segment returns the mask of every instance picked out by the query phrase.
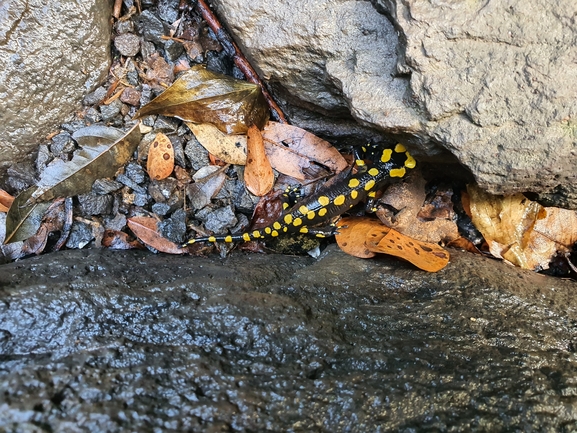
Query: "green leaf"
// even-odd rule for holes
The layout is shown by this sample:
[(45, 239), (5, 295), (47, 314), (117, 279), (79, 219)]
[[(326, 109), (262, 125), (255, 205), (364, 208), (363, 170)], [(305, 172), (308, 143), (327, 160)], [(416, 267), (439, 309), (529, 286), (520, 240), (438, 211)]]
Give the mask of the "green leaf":
[(115, 133), (101, 135), (97, 138), (84, 139), (85, 146), (76, 152), (72, 160), (68, 162), (57, 160), (45, 169), (36, 187), (25, 204), (29, 205), (35, 202), (47, 201), (57, 197), (67, 197), (85, 193), (90, 191), (94, 181), (101, 178), (112, 177), (118, 169), (130, 159), (140, 142), (141, 135), (138, 122), (134, 127), (121, 137), (111, 143)]
[(266, 102), (258, 85), (206, 70), (203, 65), (196, 65), (182, 74), (175, 82), (160, 95), (137, 112), (135, 117), (141, 117), (146, 115), (155, 114), (177, 117), (187, 122), (200, 123), (211, 123), (224, 133), (231, 134), (244, 134), (250, 125), (255, 125), (262, 129), (268, 119), (269, 111)]

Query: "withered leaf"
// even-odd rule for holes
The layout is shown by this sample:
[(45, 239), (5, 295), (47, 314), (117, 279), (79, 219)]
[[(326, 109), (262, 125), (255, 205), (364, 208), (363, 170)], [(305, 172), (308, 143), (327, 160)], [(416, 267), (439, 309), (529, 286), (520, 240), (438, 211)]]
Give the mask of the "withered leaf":
[(147, 163), (147, 171), (151, 179), (160, 180), (170, 176), (174, 168), (174, 149), (170, 140), (164, 133), (158, 133), (149, 148)]
[(185, 121), (199, 124), (208, 123), (215, 125), (220, 131), (230, 134), (238, 134), (245, 133), (250, 125), (255, 125), (261, 128), (265, 125), (269, 114), (266, 102), (258, 85), (213, 72), (208, 70), (202, 65), (196, 65), (184, 73), (168, 88), (160, 95), (140, 109), (134, 117), (140, 117), (152, 114), (159, 114), (176, 117)]
[(366, 217), (360, 218), (346, 217), (340, 219), (338, 223), (338, 233), (334, 236), (339, 247), (346, 253), (355, 257), (362, 258), (370, 258), (375, 256), (376, 254), (370, 251), (365, 244), (368, 233), (375, 228), (379, 229), (385, 226), (379, 221), (373, 218)]
[(188, 252), (188, 249), (183, 248), (163, 237), (159, 234), (157, 226), (158, 221), (156, 219), (148, 217), (133, 217), (126, 220), (129, 227), (138, 238), (143, 242), (161, 252), (172, 254), (184, 254)]
[(471, 216), (474, 225), (483, 235), (493, 256), (504, 259), (513, 264), (526, 269), (538, 270), (547, 269), (552, 258), (558, 251), (567, 251), (577, 240), (577, 212), (553, 207), (546, 208), (520, 194), (508, 196), (497, 196), (486, 193), (476, 186), (468, 186), (467, 190), (469, 194)]
[(2, 189), (0, 189), (0, 212), (7, 212), (11, 205), (14, 200), (14, 197)]
[(137, 123), (122, 137), (111, 143), (108, 137), (103, 137), (85, 146), (75, 153), (72, 161), (66, 162), (59, 159), (45, 169), (38, 183), (37, 188), (31, 195), (27, 204), (35, 202), (46, 201), (59, 196), (72, 196), (89, 192), (93, 183), (97, 179), (114, 176), (118, 168), (127, 162), (134, 152), (139, 144), (141, 135)]
[(275, 179), (271, 165), (265, 153), (264, 144), (261, 132), (257, 127), (253, 125), (249, 129), (247, 133), (247, 163), (244, 172), (244, 178), (247, 189), (253, 194), (260, 197), (268, 193), (273, 187)]
[[(338, 173), (347, 167), (347, 163), (343, 156), (329, 143), (302, 129), (295, 126), (269, 121), (262, 132), (266, 154), (273, 168), (282, 173), (300, 180), (316, 178), (315, 171), (320, 167), (326, 167), (334, 173)], [(187, 123), (199, 142), (210, 152), (226, 162), (234, 164), (245, 165), (247, 157), (247, 135), (226, 135), (211, 125), (206, 124), (198, 125)]]
[(18, 195), (14, 200), (6, 216), (6, 237), (4, 243), (8, 244), (14, 242), (22, 241), (31, 237), (37, 232), (40, 226), (43, 215), (50, 205), (50, 202), (34, 203), (27, 204), (33, 193), (37, 190), (38, 186), (32, 186)]

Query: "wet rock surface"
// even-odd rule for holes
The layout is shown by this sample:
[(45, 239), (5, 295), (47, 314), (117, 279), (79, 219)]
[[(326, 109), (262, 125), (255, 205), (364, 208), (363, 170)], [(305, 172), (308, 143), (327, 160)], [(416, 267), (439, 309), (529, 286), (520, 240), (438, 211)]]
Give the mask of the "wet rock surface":
[(7, 167), (29, 156), (37, 147), (39, 141), (66, 120), (79, 107), (83, 96), (105, 78), (110, 61), (110, 28), (109, 19), (111, 4), (106, 0), (96, 0), (81, 2), (48, 2), (37, 0), (16, 0), (4, 2), (0, 10), (0, 69), (4, 72), (0, 78), (0, 131), (2, 138), (0, 145), (0, 174), (5, 174)]
[[(532, 5), (539, 13), (532, 13), (520, 2), (494, 1), (487, 3), (447, 3), (383, 0), (359, 2), (330, 0), (302, 2), (217, 0), (215, 6), (254, 65), (273, 86), (276, 92), (291, 102), (325, 115), (328, 111), (333, 117), (349, 113), (363, 124), (396, 136), (415, 146), (411, 150), (418, 156), (439, 157), (438, 152), (448, 150), (473, 173), (480, 185), (494, 193), (550, 190), (560, 185), (572, 185), (575, 180), (575, 119), (577, 105), (573, 92), (577, 78), (571, 71), (575, 50), (574, 4), (570, 1), (554, 2), (540, 0)], [(296, 112), (298, 124), (314, 128), (315, 122)], [(577, 209), (573, 189), (563, 202)]]
[(428, 429), (435, 431), (510, 431), (514, 430), (567, 431), (577, 427), (575, 369), (575, 283), (524, 272), (495, 261), (454, 251), (451, 265), (437, 274), (422, 273), (394, 259), (362, 260), (347, 256), (331, 246), (318, 261), (302, 257), (234, 254), (228, 259), (165, 256), (133, 251), (87, 250), (67, 251), (0, 265), (0, 428), (12, 431), (119, 431), (125, 429), (144, 431), (371, 431)]

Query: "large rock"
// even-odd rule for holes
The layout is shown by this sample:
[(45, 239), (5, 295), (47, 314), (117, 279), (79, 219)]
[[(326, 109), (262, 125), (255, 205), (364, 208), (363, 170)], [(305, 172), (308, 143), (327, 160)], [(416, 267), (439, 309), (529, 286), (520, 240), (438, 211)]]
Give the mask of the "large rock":
[(30, 155), (41, 139), (60, 125), (79, 107), (83, 96), (105, 77), (110, 60), (110, 17), (111, 5), (109, 0), (95, 0), (76, 2), (66, 1), (54, 2), (39, 0), (8, 0), (0, 4), (0, 105), (0, 154), (0, 175), (10, 165)]
[(453, 251), (451, 264), (437, 274), (422, 272), (393, 258), (362, 260), (345, 255), (333, 246), (317, 261), (301, 257), (236, 254), (229, 258), (178, 257), (131, 251), (71, 250), (0, 266), (0, 431), (75, 431), (331, 431), (369, 432), (378, 431), (568, 431), (577, 426), (577, 412), (571, 401), (577, 393), (575, 323), (577, 319), (576, 283), (534, 274), (482, 257)]
[(493, 192), (541, 191), (561, 185), (569, 185), (577, 179), (576, 124), (573, 119), (577, 113), (577, 76), (574, 72), (574, 60), (577, 55), (577, 29), (573, 19), (577, 6), (572, 0), (557, 1), (537, 0), (529, 7), (522, 1), (460, 2), (434, 2), (419, 0), (336, 1), (332, 0), (289, 2), (278, 0), (215, 0), (218, 11), (258, 69), (278, 89), (285, 89), (285, 97), (324, 113), (340, 114), (346, 108), (359, 122), (398, 136), (410, 143), (417, 154), (435, 156), (442, 148), (450, 151), (474, 174), (479, 184)]

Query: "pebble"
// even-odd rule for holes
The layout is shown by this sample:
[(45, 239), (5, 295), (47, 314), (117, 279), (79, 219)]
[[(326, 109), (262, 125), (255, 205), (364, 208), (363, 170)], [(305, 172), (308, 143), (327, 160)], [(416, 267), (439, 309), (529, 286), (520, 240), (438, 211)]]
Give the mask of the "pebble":
[(180, 122), (178, 119), (164, 116), (160, 114), (156, 119), (154, 124), (154, 128), (156, 132), (164, 132), (162, 133), (171, 132), (176, 132), (180, 126)]
[(84, 117), (88, 124), (92, 124), (100, 122), (102, 120), (102, 116), (98, 110), (94, 107), (91, 107), (87, 109)]
[(180, 244), (185, 241), (186, 227), (186, 214), (184, 210), (180, 209), (174, 211), (171, 217), (164, 220), (158, 223), (158, 229), (161, 234), (166, 238), (175, 243)]
[(83, 100), (83, 104), (86, 105), (94, 105), (100, 102), (105, 98), (107, 93), (107, 89), (101, 86), (96, 89), (92, 92), (86, 95)]
[(60, 157), (64, 153), (68, 153), (73, 152), (75, 148), (75, 144), (73, 140), (71, 135), (67, 132), (62, 132), (53, 137), (51, 141), (50, 150), (54, 156)]
[(110, 214), (112, 211), (113, 200), (114, 201), (113, 197), (109, 195), (101, 195), (90, 192), (92, 193), (78, 195), (79, 208), (80, 214), (84, 216), (99, 215)]
[(145, 10), (139, 15), (135, 19), (136, 24), (139, 32), (144, 38), (145, 40), (157, 43), (163, 43), (162, 37), (164, 34), (164, 26), (162, 22), (154, 13), (149, 10)]
[(184, 149), (184, 153), (188, 159), (191, 165), (194, 170), (198, 170), (203, 167), (208, 165), (210, 161), (209, 159), (208, 152), (198, 141), (196, 138), (191, 138), (193, 139), (189, 140)]
[(132, 180), (138, 184), (142, 183), (146, 180), (147, 176), (143, 168), (138, 164), (133, 162), (129, 162), (125, 167), (125, 174)]
[(38, 153), (36, 159), (36, 169), (38, 172), (42, 172), (46, 167), (46, 166), (51, 159), (52, 159), (52, 155), (49, 150), (48, 145), (44, 144), (40, 144), (38, 148)]
[(135, 56), (140, 50), (140, 39), (137, 35), (130, 33), (126, 33), (117, 36), (114, 40), (114, 45), (121, 55), (129, 57)]
[(67, 248), (77, 249), (82, 248), (92, 241), (94, 238), (91, 225), (80, 221), (74, 221), (72, 225), (71, 231), (66, 244)]
[(173, 0), (159, 0), (157, 6), (157, 11), (160, 18), (167, 23), (170, 24), (174, 23), (178, 18), (179, 14), (178, 7), (178, 3)]
[(100, 111), (103, 121), (109, 121), (119, 114), (122, 106), (122, 102), (117, 99), (108, 104), (108, 105), (100, 105)]
[(119, 174), (116, 178), (116, 180), (131, 189), (136, 193), (147, 195), (145, 188), (144, 188), (139, 185), (126, 175), (124, 174)]
[(103, 195), (111, 193), (117, 191), (123, 187), (121, 183), (111, 179), (103, 178), (105, 179), (98, 179), (93, 183), (92, 188), (92, 192), (96, 194)]
[(129, 87), (128, 87), (123, 90), (123, 92), (120, 97), (120, 100), (124, 103), (134, 106), (138, 106), (140, 103), (141, 96), (141, 92), (133, 88)]
[(214, 233), (224, 233), (227, 229), (235, 226), (238, 222), (238, 221), (234, 212), (232, 206), (225, 206), (214, 210), (210, 210), (207, 212), (199, 212), (196, 216), (203, 222), (206, 229)]
[(175, 191), (178, 187), (178, 183), (176, 179), (170, 177), (160, 180), (151, 180), (151, 181), (148, 187), (148, 191), (152, 198), (157, 202), (165, 202), (173, 195)]
[(166, 57), (168, 61), (174, 62), (184, 53), (184, 49), (183, 45), (179, 42), (172, 40), (167, 40), (165, 43), (165, 47)]

